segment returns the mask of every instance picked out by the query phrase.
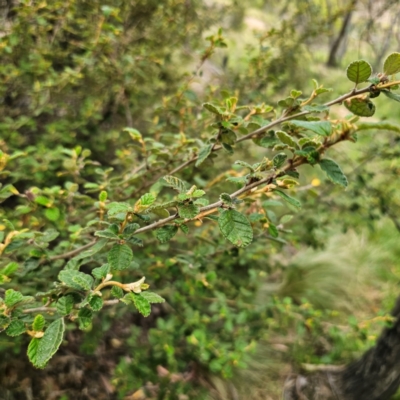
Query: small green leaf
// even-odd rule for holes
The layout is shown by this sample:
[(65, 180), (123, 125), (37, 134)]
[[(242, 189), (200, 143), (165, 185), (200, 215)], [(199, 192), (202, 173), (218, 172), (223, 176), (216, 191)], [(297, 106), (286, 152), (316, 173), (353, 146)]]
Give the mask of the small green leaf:
[(285, 132), (283, 131), (278, 131), (277, 130), (276, 135), (282, 143), (283, 143), (293, 148), (298, 149), (299, 147), (295, 140)]
[(298, 209), (302, 208), (301, 207), (301, 205), (300, 201), (288, 195), (284, 192), (280, 190), (275, 189), (273, 192), (277, 194), (282, 198), (288, 203)]
[(279, 232), (275, 224), (270, 223), (268, 227), (269, 234), (273, 237), (275, 238), (279, 237)]
[(27, 354), (30, 361), (36, 368), (37, 366), (37, 356), (39, 344), (41, 339), (37, 338), (32, 338), (30, 342), (27, 350)]
[(79, 260), (90, 257), (102, 250), (104, 246), (108, 243), (108, 239), (104, 238), (102, 239), (101, 239), (90, 248), (79, 254), (78, 256), (74, 257), (74, 260)]
[(79, 325), (79, 329), (84, 330), (86, 330), (90, 328), (92, 323), (93, 316), (93, 312), (87, 308), (82, 308), (79, 310), (78, 317)]
[(168, 175), (163, 178), (164, 180), (167, 184), (167, 186), (169, 186), (181, 193), (186, 191), (186, 187), (185, 183), (178, 178), (175, 177), (170, 175)]
[(100, 192), (99, 197), (99, 201), (104, 202), (107, 200), (107, 196), (108, 196), (107, 192), (103, 190), (103, 191)]
[(234, 205), (233, 200), (230, 195), (226, 193), (222, 193), (219, 198), (220, 198), (220, 202), (221, 201), (226, 205), (229, 207), (232, 207)]
[(203, 103), (203, 108), (204, 108), (213, 113), (218, 115), (222, 115), (223, 114), (225, 110), (218, 106), (211, 103)]
[(109, 230), (102, 230), (100, 231), (96, 231), (94, 234), (95, 236), (109, 239), (114, 240), (119, 240), (119, 236)]
[(291, 123), (291, 124), (304, 129), (309, 130), (321, 136), (327, 136), (331, 135), (332, 131), (332, 126), (330, 122), (328, 121), (306, 121), (294, 120), (289, 122)]
[(374, 115), (375, 111), (375, 105), (370, 101), (369, 97), (363, 96), (359, 96), (361, 97), (354, 97), (350, 99), (345, 100), (344, 103), (345, 107), (354, 114), (359, 116), (370, 117)]
[(13, 273), (19, 268), (19, 264), (15, 262), (10, 262), (10, 263), (6, 265), (3, 269), (0, 270), (0, 274), (7, 276), (9, 276)]
[(141, 141), (142, 140), (142, 136), (140, 132), (136, 129), (128, 127), (123, 129), (124, 132), (128, 132), (132, 139), (133, 140), (137, 141)]
[(358, 60), (358, 61), (351, 62), (347, 68), (346, 73), (349, 80), (357, 84), (363, 82), (367, 81), (367, 80), (370, 76), (372, 72), (372, 68), (371, 66), (367, 61), (363, 60)]
[(400, 72), (400, 53), (395, 52), (395, 53), (390, 54), (386, 59), (384, 63), (384, 73), (387, 75), (393, 75), (399, 72)]
[(208, 157), (211, 153), (212, 152), (213, 144), (211, 144), (201, 147), (198, 154), (198, 158), (195, 164), (196, 167), (200, 166)]
[(156, 231), (156, 236), (158, 240), (162, 243), (166, 243), (174, 237), (178, 230), (178, 227), (175, 225), (164, 225)]
[(319, 164), (322, 170), (326, 173), (328, 177), (332, 182), (340, 185), (344, 187), (347, 187), (348, 183), (348, 181), (346, 177), (341, 169), (337, 163), (330, 159), (324, 159), (319, 162)]
[(123, 297), (124, 296), (124, 292), (122, 288), (115, 286), (113, 286), (111, 290), (111, 295), (114, 297), (119, 299)]
[(238, 165), (239, 165), (243, 167), (247, 168), (252, 172), (256, 171), (255, 170), (252, 165), (251, 165), (244, 161), (238, 160), (233, 164)]
[(75, 270), (61, 270), (57, 278), (67, 286), (79, 290), (89, 290), (93, 283), (93, 278), (89, 275), (85, 273)]
[(60, 211), (57, 207), (53, 207), (51, 208), (47, 208), (44, 213), (46, 218), (50, 221), (52, 221), (54, 222), (58, 220), (60, 216)]
[(329, 111), (329, 107), (324, 105), (307, 105), (303, 107), (303, 110), (310, 112), (312, 112), (316, 113)]
[(38, 204), (47, 207), (51, 206), (52, 202), (49, 198), (48, 198), (44, 196), (40, 195), (36, 197), (35, 196), (34, 202)]
[(228, 129), (223, 129), (220, 136), (220, 141), (225, 144), (234, 146), (233, 145), (236, 143), (237, 136), (236, 138), (236, 134), (232, 130)]
[(279, 153), (275, 155), (272, 161), (275, 168), (280, 168), (285, 162), (287, 158), (287, 155), (284, 153)]
[(178, 210), (180, 218), (190, 219), (194, 218), (199, 214), (200, 210), (200, 208), (196, 205), (192, 203), (187, 203), (189, 204), (183, 204), (178, 206)]
[(100, 267), (94, 268), (91, 272), (93, 276), (97, 279), (102, 279), (106, 277), (110, 270), (110, 266), (107, 262), (107, 264), (105, 264)]
[(133, 210), (132, 206), (130, 204), (121, 202), (111, 202), (111, 203), (107, 205), (108, 213), (106, 214), (110, 217), (117, 215), (115, 214), (132, 212)]
[(40, 340), (37, 349), (35, 366), (39, 368), (44, 368), (49, 360), (55, 353), (58, 349), (62, 342), (65, 326), (63, 318), (59, 318), (51, 323), (46, 330), (43, 336)]
[(218, 223), (221, 231), (225, 238), (235, 245), (239, 247), (245, 247), (250, 244), (253, 238), (253, 231), (251, 225), (246, 216), (237, 211), (233, 209), (229, 209), (221, 212), (218, 219)]
[(90, 295), (88, 300), (90, 308), (94, 311), (96, 312), (101, 310), (103, 306), (104, 303), (102, 297), (101, 297), (97, 295)]
[(133, 255), (132, 251), (130, 247), (126, 245), (115, 244), (110, 250), (108, 254), (108, 261), (111, 270), (122, 270), (128, 268), (133, 259)]
[(4, 304), (5, 302), (6, 307), (10, 308), (14, 306), (16, 304), (22, 301), (24, 298), (23, 294), (19, 292), (12, 289), (8, 289), (5, 293)]
[(135, 206), (135, 210), (136, 212), (140, 212), (144, 210), (152, 205), (156, 199), (156, 197), (151, 193), (146, 193), (136, 202)]
[(144, 298), (150, 303), (164, 303), (165, 301), (165, 299), (153, 292), (145, 291), (143, 291), (139, 294)]
[(8, 326), (5, 332), (6, 332), (7, 335), (13, 337), (21, 335), (22, 333), (26, 332), (26, 328), (24, 323), (20, 320), (13, 320)]
[(72, 295), (67, 295), (58, 299), (56, 306), (58, 314), (65, 316), (71, 313), (74, 304), (74, 300)]
[(45, 319), (42, 314), (37, 314), (32, 324), (32, 329), (35, 331), (42, 331), (45, 325)]
[(145, 212), (146, 214), (151, 213), (155, 214), (156, 215), (161, 218), (168, 218), (170, 215), (167, 209), (161, 205), (156, 205), (148, 208)]
[(183, 232), (186, 234), (190, 233), (189, 232), (189, 229), (187, 225), (183, 223), (184, 224), (179, 224), (179, 227), (182, 231)]
[(388, 97), (389, 98), (398, 102), (400, 102), (400, 95), (398, 94), (396, 94), (388, 90), (382, 90), (382, 93)]
[(127, 295), (128, 296), (129, 296), (133, 303), (136, 308), (139, 312), (141, 314), (145, 317), (149, 316), (151, 311), (150, 301), (148, 300), (140, 294), (137, 294), (132, 292)]

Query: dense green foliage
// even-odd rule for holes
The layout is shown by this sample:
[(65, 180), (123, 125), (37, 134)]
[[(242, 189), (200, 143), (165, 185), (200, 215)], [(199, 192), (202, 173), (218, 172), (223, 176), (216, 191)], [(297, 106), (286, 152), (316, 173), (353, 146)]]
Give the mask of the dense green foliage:
[[(116, 319), (132, 323), (128, 344), (134, 363), (122, 358), (113, 381), (122, 394), (138, 389), (149, 381), (170, 387), (167, 399), (183, 392), (193, 393), (194, 385), (182, 377), (190, 372), (194, 382), (211, 373), (228, 379), (251, 362), (258, 340), (294, 329), (303, 343), (292, 350), (293, 360), (308, 363), (340, 361), (373, 340), (366, 324), (362, 329), (354, 318), (347, 333), (335, 327), (327, 331), (323, 321), (336, 316), (330, 296), (348, 296), (339, 286), (328, 285), (326, 297), (319, 295), (325, 288), (307, 287), (307, 275), (329, 275), (333, 260), (326, 260), (326, 269), (310, 254), (303, 265), (283, 266), (290, 257), (290, 243), (329, 247), (329, 230), (339, 224), (342, 231), (354, 225), (352, 210), (376, 220), (378, 212), (395, 219), (394, 183), (389, 174), (378, 174), (379, 164), (397, 174), (397, 151), (390, 140), (361, 142), (365, 152), (359, 159), (371, 168), (345, 175), (351, 163), (330, 151), (342, 142), (356, 142), (358, 134), (368, 130), (400, 131), (396, 124), (359, 119), (374, 116), (379, 95), (396, 108), (400, 53), (389, 54), (377, 75), (366, 60), (357, 60), (341, 71), (342, 85), (329, 90), (314, 79), (303, 92), (287, 85), (296, 81), (290, 70), (302, 53), (293, 51), (304, 38), (313, 38), (323, 28), (317, 24), (286, 41), (290, 23), (264, 37), (276, 38), (277, 53), (269, 53), (263, 46), (248, 62), (248, 74), (233, 70), (230, 80), (221, 78), (221, 87), (204, 81), (196, 92), (194, 83), (215, 52), (228, 46), (222, 30), (206, 34), (229, 9), (235, 19), (244, 11), (239, 7), (206, 6), (203, 1), (164, 1), (114, 2), (111, 7), (95, 0), (88, 2), (18, 3), (7, 17), (0, 41), (0, 175), (2, 182), (0, 190), (0, 330), (27, 349), (28, 357), (34, 366), (42, 369), (63, 344), (65, 330), (81, 329), (87, 332), (83, 350), (91, 353)], [(322, 335), (338, 345), (321, 355), (316, 344)], [(172, 385), (156, 371), (160, 365), (179, 376)], [(279, 287), (272, 288), (273, 275), (286, 274)], [(346, 197), (336, 194), (329, 180), (341, 189), (349, 187)], [(345, 118), (330, 114), (334, 105), (339, 105)], [(297, 11), (292, 17), (300, 26), (301, 16)], [(372, 163), (378, 145), (381, 158)], [(264, 96), (272, 91), (275, 98), (267, 101)], [(316, 193), (323, 179), (326, 190)], [(362, 200), (364, 191), (374, 198)], [(185, 72), (195, 67), (193, 76)], [(282, 86), (288, 95), (279, 94)]]

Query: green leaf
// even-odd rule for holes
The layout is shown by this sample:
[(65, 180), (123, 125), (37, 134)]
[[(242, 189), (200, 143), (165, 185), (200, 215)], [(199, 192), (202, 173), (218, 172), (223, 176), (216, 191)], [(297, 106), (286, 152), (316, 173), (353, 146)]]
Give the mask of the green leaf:
[(94, 311), (96, 312), (101, 310), (103, 306), (104, 303), (102, 297), (101, 297), (97, 295), (91, 295), (90, 297), (89, 295), (89, 300), (88, 300), (90, 308)]
[(74, 303), (74, 299), (72, 295), (67, 295), (58, 299), (56, 306), (58, 314), (65, 316), (71, 313)]
[(188, 204), (183, 204), (178, 206), (178, 210), (180, 218), (191, 219), (195, 217), (199, 214), (200, 210), (200, 208), (196, 205), (192, 203), (186, 203)]
[(54, 222), (58, 220), (60, 216), (60, 211), (57, 207), (53, 207), (51, 208), (47, 208), (44, 213), (46, 218), (49, 220)]
[(124, 132), (128, 132), (132, 139), (137, 141), (141, 141), (142, 140), (142, 136), (140, 132), (136, 129), (128, 127), (127, 127), (123, 129)]
[(287, 155), (284, 153), (279, 153), (275, 155), (272, 161), (275, 168), (280, 168), (285, 162), (287, 158)]
[(398, 94), (396, 94), (388, 90), (381, 90), (383, 94), (387, 96), (389, 98), (398, 102), (400, 102), (400, 95)]
[(239, 165), (243, 167), (247, 168), (252, 172), (256, 171), (255, 170), (253, 167), (253, 166), (246, 162), (244, 161), (238, 160), (233, 164), (238, 165)]
[(393, 75), (399, 72), (400, 72), (400, 53), (395, 52), (395, 53), (390, 54), (386, 59), (384, 63), (384, 73), (387, 75)]
[(283, 143), (293, 148), (298, 149), (299, 147), (295, 140), (285, 132), (283, 131), (276, 131), (276, 135), (282, 143)]
[(136, 202), (135, 207), (135, 211), (138, 212), (142, 211), (149, 207), (153, 204), (156, 199), (156, 197), (151, 193), (146, 193)]
[(167, 209), (161, 205), (156, 205), (148, 208), (145, 212), (146, 214), (151, 213), (155, 214), (156, 215), (161, 218), (168, 218), (170, 215)]
[(354, 97), (350, 99), (345, 100), (344, 103), (345, 107), (354, 114), (359, 116), (370, 117), (374, 115), (375, 111), (375, 105), (370, 101), (369, 97), (363, 96), (359, 96), (361, 97)]
[(330, 122), (328, 121), (304, 121), (294, 120), (289, 122), (291, 123), (291, 124), (304, 129), (309, 130), (321, 136), (327, 136), (331, 135), (332, 131), (332, 126)]
[(108, 239), (104, 238), (105, 239), (101, 239), (98, 241), (90, 248), (81, 253), (77, 256), (72, 259), (76, 260), (79, 260), (90, 257), (102, 250), (104, 246), (108, 243)]
[(175, 225), (165, 225), (160, 228), (156, 230), (156, 236), (158, 240), (162, 243), (165, 243), (169, 241), (174, 237), (178, 230), (178, 227)]
[(124, 296), (124, 292), (122, 288), (115, 286), (113, 286), (111, 290), (111, 295), (114, 297), (119, 299), (123, 297)]
[(21, 335), (22, 333), (26, 332), (26, 328), (24, 323), (20, 320), (13, 320), (8, 326), (5, 332), (6, 332), (7, 335), (13, 337)]
[(179, 227), (182, 231), (183, 232), (186, 234), (190, 233), (189, 232), (189, 229), (187, 225), (183, 223), (184, 224), (180, 224)]
[(319, 164), (322, 170), (326, 173), (328, 177), (332, 182), (340, 185), (344, 187), (347, 187), (348, 183), (348, 181), (346, 177), (337, 163), (330, 159), (324, 159), (319, 162)]
[(11, 322), (11, 318), (10, 317), (3, 314), (0, 314), (0, 330), (2, 330), (6, 328)]
[(253, 140), (255, 143), (255, 144), (261, 147), (268, 148), (270, 148), (274, 146), (279, 143), (280, 143), (279, 139), (276, 136), (274, 131), (268, 131), (266, 135), (261, 138), (262, 139), (256, 138)]
[(221, 212), (218, 219), (218, 223), (221, 231), (225, 238), (235, 245), (239, 247), (245, 247), (250, 244), (253, 238), (253, 231), (251, 225), (246, 216), (237, 211), (233, 209), (229, 209)]
[(139, 294), (144, 298), (150, 303), (164, 303), (165, 301), (165, 299), (153, 292), (145, 291), (143, 291)]
[(149, 316), (151, 311), (151, 308), (149, 300), (148, 300), (140, 294), (137, 294), (132, 292), (127, 295), (128, 296), (129, 296), (137, 310), (145, 317)]
[(49, 198), (45, 197), (46, 196), (38, 195), (40, 196), (36, 196), (34, 200), (37, 204), (47, 207), (51, 206), (52, 202)]
[(93, 276), (97, 279), (102, 279), (106, 277), (110, 270), (110, 266), (107, 262), (107, 264), (105, 264), (100, 267), (94, 268), (91, 272)]
[(167, 186), (171, 187), (181, 193), (186, 191), (186, 187), (185, 183), (178, 178), (175, 177), (170, 175), (168, 175), (163, 178), (164, 180), (167, 184)]
[(213, 113), (218, 115), (222, 115), (225, 111), (225, 110), (218, 106), (211, 103), (203, 103), (203, 108), (204, 108)]
[(269, 234), (273, 237), (275, 238), (279, 237), (279, 232), (275, 224), (270, 223), (268, 227)]
[(35, 331), (42, 331), (45, 325), (45, 319), (42, 314), (37, 314), (39, 315), (36, 315), (34, 320), (32, 324), (32, 329)]
[(90, 328), (92, 323), (93, 316), (93, 312), (87, 308), (83, 308), (79, 310), (78, 317), (79, 325), (79, 329), (84, 330), (86, 330)]
[(275, 189), (273, 192), (277, 194), (289, 204), (293, 206), (298, 209), (302, 208), (301, 207), (301, 205), (300, 201), (288, 195), (284, 192), (280, 190)]
[(107, 200), (107, 196), (108, 196), (107, 192), (103, 190), (103, 192), (102, 190), (99, 194), (99, 201), (104, 202)]
[(133, 210), (132, 206), (130, 204), (121, 202), (112, 202), (105, 207), (109, 210), (108, 211), (107, 215), (110, 217), (117, 215), (115, 214), (132, 212)]
[(201, 147), (198, 154), (198, 158), (195, 164), (196, 167), (200, 166), (208, 157), (211, 153), (212, 152), (213, 144), (211, 144)]
[(19, 292), (12, 289), (8, 289), (5, 293), (4, 304), (5, 302), (6, 307), (10, 308), (14, 306), (16, 304), (22, 301), (24, 298), (23, 294)]
[(113, 240), (119, 240), (119, 236), (114, 233), (108, 230), (100, 230), (102, 231), (97, 231), (93, 234), (96, 235), (94, 236), (101, 237)]
[(15, 262), (10, 262), (10, 263), (6, 265), (3, 269), (0, 270), (0, 274), (7, 276), (9, 276), (13, 273), (19, 268), (19, 264)]
[(307, 105), (303, 107), (303, 110), (316, 113), (329, 111), (329, 107), (324, 105)]
[[(34, 365), (39, 368), (44, 368), (49, 360), (55, 353), (58, 349), (62, 342), (65, 326), (63, 318), (59, 318), (51, 323), (46, 330), (43, 336), (40, 340), (37, 348), (36, 359)], [(32, 361), (31, 357), (29, 357), (31, 360)]]
[(235, 132), (229, 129), (224, 129), (226, 130), (222, 130), (220, 137), (220, 141), (225, 144), (234, 146), (233, 145), (237, 142), (236, 141), (237, 138)]
[(91, 289), (93, 282), (93, 278), (89, 275), (85, 273), (75, 270), (62, 270), (58, 275), (58, 279), (62, 282), (67, 286), (77, 290), (87, 290)]
[(220, 202), (221, 201), (226, 205), (229, 207), (232, 207), (234, 205), (233, 200), (230, 195), (226, 193), (222, 193), (219, 198), (220, 198)]
[(372, 68), (371, 66), (367, 61), (363, 60), (358, 60), (358, 61), (351, 62), (347, 68), (346, 73), (349, 80), (357, 84), (363, 82), (367, 81), (367, 80), (370, 76), (372, 72)]
[(37, 366), (37, 361), (38, 347), (41, 339), (37, 338), (32, 338), (30, 342), (27, 350), (27, 354), (30, 361), (36, 368)]
[(128, 268), (133, 259), (133, 255), (132, 251), (130, 247), (124, 244), (120, 245), (121, 244), (115, 244), (110, 250), (108, 254), (108, 261), (111, 270), (122, 270)]

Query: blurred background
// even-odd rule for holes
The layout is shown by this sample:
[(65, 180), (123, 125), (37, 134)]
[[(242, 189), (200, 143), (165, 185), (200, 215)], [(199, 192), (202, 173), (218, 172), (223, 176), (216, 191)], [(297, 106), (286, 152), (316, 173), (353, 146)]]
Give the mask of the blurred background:
[[(21, 193), (40, 193), (51, 199), (52, 203), (27, 205), (25, 200), (0, 189), (0, 216), (34, 230), (52, 226), (67, 233), (56, 243), (61, 253), (66, 240), (78, 242), (85, 239), (86, 218), (101, 187), (111, 187), (116, 201), (139, 191), (149, 175), (134, 172), (138, 164), (137, 147), (123, 128), (134, 127), (147, 139), (161, 144), (147, 159), (150, 174), (162, 173), (171, 161), (163, 144), (209, 137), (210, 116), (202, 112), (202, 102), (220, 101), (233, 94), (241, 104), (269, 104), (274, 106), (294, 89), (310, 95), (314, 79), (333, 91), (322, 95), (325, 102), (353, 89), (344, 72), (349, 62), (365, 58), (378, 73), (387, 54), (400, 49), (400, 1), (389, 0), (302, 0), (298, 1), (170, 0), (60, 1), (0, 0), (0, 153), (9, 165), (0, 174), (1, 182), (12, 185)], [(44, 371), (32, 369), (25, 355), (26, 345), (23, 337), (14, 342), (0, 335), (0, 391), (6, 399), (111, 399), (280, 399), (285, 378), (294, 371), (311, 370), (320, 364), (343, 365), (355, 359), (375, 343), (399, 292), (400, 268), (400, 235), (399, 140), (400, 105), (380, 97), (376, 99), (377, 112), (368, 122), (385, 121), (387, 129), (364, 129), (356, 142), (340, 144), (329, 152), (342, 165), (350, 183), (346, 191), (333, 185), (316, 169), (304, 165), (301, 185), (292, 191), (304, 206), (299, 212), (274, 199), (263, 199), (268, 219), (285, 227), (278, 237), (259, 232), (252, 245), (242, 251), (227, 245), (209, 223), (163, 246), (150, 237), (135, 256), (151, 286), (168, 301), (146, 319), (121, 307), (99, 314), (90, 332), (69, 331), (62, 350)], [(187, 168), (180, 176), (198, 187), (207, 187), (210, 196), (233, 187), (224, 180), (238, 172), (232, 165), (238, 157), (251, 163), (259, 161), (267, 150), (245, 142), (237, 146), (238, 156), (218, 156), (207, 169)], [(36, 249), (28, 247), (18, 279), (33, 290), (55, 279), (63, 260), (51, 267), (39, 265)], [(334, 106), (329, 116), (341, 118), (349, 113), (343, 106)], [(221, 46), (211, 47), (208, 38), (220, 29)], [(130, 188), (119, 192), (120, 176), (128, 176)], [(249, 218), (255, 223), (259, 217), (255, 211)], [(175, 153), (183, 158), (186, 146)]]

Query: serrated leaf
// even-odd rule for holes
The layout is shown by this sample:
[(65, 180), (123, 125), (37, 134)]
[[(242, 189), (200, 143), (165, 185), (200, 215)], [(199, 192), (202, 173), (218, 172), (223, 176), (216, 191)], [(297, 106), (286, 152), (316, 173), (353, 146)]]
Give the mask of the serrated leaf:
[(178, 227), (175, 225), (165, 225), (160, 228), (156, 230), (156, 236), (158, 240), (162, 243), (166, 243), (174, 237), (178, 230)]
[(8, 326), (5, 332), (8, 336), (15, 337), (20, 335), (26, 331), (26, 328), (24, 323), (20, 320), (13, 320)]
[(298, 209), (302, 208), (301, 207), (301, 205), (300, 201), (288, 195), (284, 192), (280, 190), (275, 189), (273, 192), (277, 194), (288, 203)]
[(32, 324), (32, 329), (35, 331), (42, 331), (45, 325), (45, 319), (42, 314), (37, 314), (39, 315), (36, 315), (34, 320)]
[(95, 236), (109, 239), (114, 240), (119, 240), (119, 237), (114, 233), (109, 230), (103, 230), (99, 231), (96, 231), (94, 234)]
[(222, 211), (218, 218), (219, 227), (221, 231), (225, 238), (235, 245), (239, 247), (245, 247), (250, 244), (253, 238), (253, 231), (251, 225), (246, 216), (237, 211), (232, 209)]
[(287, 155), (284, 153), (279, 153), (275, 155), (272, 161), (275, 168), (280, 168), (285, 162), (287, 158)]
[(316, 113), (329, 111), (329, 107), (324, 105), (307, 105), (303, 107), (303, 110), (310, 112), (312, 112)]
[[(65, 326), (63, 318), (59, 318), (51, 323), (45, 331), (43, 337), (39, 341), (37, 348), (36, 356), (34, 365), (39, 368), (44, 368), (53, 355), (55, 354), (62, 342)], [(29, 357), (32, 361), (30, 355)]]
[(4, 304), (5, 302), (6, 307), (10, 308), (12, 307), (23, 300), (24, 298), (23, 294), (19, 292), (12, 289), (8, 289), (5, 293)]
[(151, 193), (146, 193), (137, 201), (134, 208), (135, 212), (140, 212), (144, 210), (152, 205), (156, 199), (156, 197)]
[(78, 315), (79, 329), (84, 330), (86, 330), (91, 326), (93, 317), (93, 312), (87, 308), (81, 308), (79, 311)]
[(138, 238), (134, 236), (127, 239), (127, 243), (128, 242), (137, 246), (143, 247), (143, 240)]
[(169, 186), (181, 193), (186, 191), (186, 186), (184, 182), (178, 178), (175, 177), (170, 175), (168, 175), (163, 178), (164, 180), (167, 184), (167, 186)]
[(41, 339), (36, 338), (32, 338), (30, 342), (27, 350), (27, 354), (30, 361), (36, 368), (37, 366), (37, 359), (38, 347)]
[(93, 283), (93, 278), (89, 275), (85, 273), (79, 271), (73, 270), (61, 270), (57, 278), (67, 286), (79, 290), (89, 290)]
[(187, 219), (191, 219), (195, 217), (199, 214), (200, 210), (200, 208), (196, 205), (192, 203), (188, 203), (188, 204), (179, 205), (178, 208), (179, 216), (182, 218)]
[(276, 131), (276, 135), (282, 143), (283, 143), (293, 148), (298, 149), (299, 147), (295, 140), (285, 132), (283, 131)]
[(327, 136), (331, 135), (332, 131), (332, 126), (330, 122), (328, 121), (308, 121), (292, 120), (294, 121), (290, 121), (290, 123), (300, 128), (306, 129), (311, 131), (321, 136)]
[(117, 202), (113, 202), (109, 204), (105, 207), (108, 209), (108, 213), (107, 213), (109, 217), (115, 216), (117, 214), (122, 213), (126, 213), (134, 211), (131, 205), (127, 203)]
[(389, 98), (398, 102), (400, 102), (400, 95), (398, 94), (396, 94), (388, 90), (382, 90), (382, 93), (388, 97)]
[(332, 182), (340, 185), (344, 187), (347, 187), (348, 183), (348, 181), (346, 177), (341, 169), (337, 163), (330, 159), (325, 158), (319, 162), (319, 164), (322, 170), (326, 173), (328, 177)]
[(60, 315), (65, 316), (71, 313), (74, 304), (74, 300), (73, 296), (69, 295), (67, 295), (60, 298), (59, 298), (56, 304), (57, 311)]
[(124, 292), (122, 288), (115, 286), (113, 286), (111, 290), (111, 295), (114, 297), (119, 299), (123, 297), (124, 296)]
[(252, 172), (254, 172), (255, 171), (253, 167), (253, 166), (246, 162), (244, 161), (238, 160), (233, 164), (238, 165), (239, 165), (243, 167), (247, 168)]
[(103, 298), (97, 295), (91, 295), (88, 301), (91, 309), (96, 312), (101, 310), (103, 306), (104, 303)]
[(189, 229), (187, 225), (185, 224), (180, 224), (179, 227), (182, 231), (183, 232), (186, 234), (190, 233), (189, 232)]
[(370, 76), (372, 73), (372, 68), (370, 64), (366, 61), (364, 60), (359, 60), (353, 62), (348, 65), (346, 72), (347, 78), (351, 81), (357, 84), (363, 82), (367, 81), (367, 80)]
[(375, 106), (369, 98), (364, 96), (360, 96), (362, 97), (354, 97), (350, 99), (345, 100), (344, 103), (345, 107), (354, 114), (359, 116), (370, 117), (374, 115), (375, 111)]
[(149, 300), (148, 300), (140, 294), (132, 293), (132, 292), (127, 295), (128, 296), (129, 296), (137, 310), (145, 317), (149, 316), (151, 311), (151, 308)]
[(166, 300), (154, 292), (144, 291), (139, 294), (144, 298), (150, 303), (164, 303), (165, 301)]
[(400, 72), (400, 53), (395, 52), (395, 53), (390, 54), (386, 59), (384, 63), (384, 67), (383, 69), (385, 74), (388, 75), (393, 75), (399, 72)]
[(92, 246), (92, 247), (87, 250), (86, 250), (75, 257), (72, 259), (76, 260), (79, 260), (90, 257), (102, 250), (104, 246), (108, 243), (108, 239), (104, 238), (99, 240)]
[(220, 198), (220, 202), (221, 201), (226, 205), (230, 207), (233, 206), (233, 201), (230, 195), (226, 193), (222, 193), (219, 198)]
[(200, 189), (196, 189), (196, 191), (195, 189), (191, 195), (193, 198), (198, 198), (203, 196), (207, 193), (205, 191)]
[(105, 278), (110, 271), (110, 266), (107, 262), (107, 264), (105, 264), (100, 267), (94, 268), (91, 272), (93, 276), (97, 279), (101, 279)]
[(204, 108), (213, 113), (218, 115), (222, 115), (225, 111), (225, 110), (218, 106), (211, 103), (203, 103), (203, 108)]
[(208, 157), (211, 153), (212, 152), (213, 144), (211, 144), (201, 147), (198, 154), (198, 158), (195, 164), (196, 167), (200, 166)]
[(130, 264), (133, 259), (133, 255), (132, 251), (130, 247), (124, 244), (120, 245), (121, 244), (115, 244), (110, 250), (107, 257), (109, 265), (111, 270), (122, 270), (128, 268)]

